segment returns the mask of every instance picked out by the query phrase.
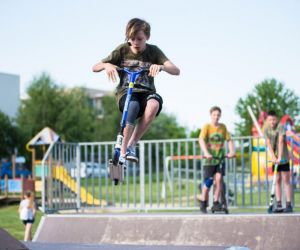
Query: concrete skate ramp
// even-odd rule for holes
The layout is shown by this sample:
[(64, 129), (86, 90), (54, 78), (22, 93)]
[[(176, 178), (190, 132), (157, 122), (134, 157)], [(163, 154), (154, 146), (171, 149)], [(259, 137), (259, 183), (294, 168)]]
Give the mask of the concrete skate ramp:
[(44, 216), (33, 240), (38, 242), (69, 243), (107, 244), (150, 245), (201, 246), (243, 246), (253, 249), (300, 249), (300, 214), (282, 214), (270, 215), (266, 214), (244, 215), (208, 215), (190, 214), (186, 215), (180, 214), (149, 214), (145, 215), (135, 214), (123, 214), (121, 215), (50, 215)]

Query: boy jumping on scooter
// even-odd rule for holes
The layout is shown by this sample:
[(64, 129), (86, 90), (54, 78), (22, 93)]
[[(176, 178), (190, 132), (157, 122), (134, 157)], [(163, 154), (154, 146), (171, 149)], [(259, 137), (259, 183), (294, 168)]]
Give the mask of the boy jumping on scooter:
[(221, 108), (215, 106), (210, 109), (211, 122), (205, 125), (201, 130), (199, 137), (199, 143), (205, 159), (201, 162), (204, 170), (204, 174), (203, 178), (204, 182), (202, 186), (202, 193), (200, 201), (200, 211), (207, 214), (208, 198), (209, 191), (215, 180), (215, 185), (214, 200), (213, 204), (212, 211), (223, 211), (222, 205), (219, 201), (220, 197), (223, 187), (222, 183), (223, 183), (222, 179), (225, 174), (225, 164), (224, 160), (225, 156), (224, 147), (224, 142), (228, 140), (228, 147), (229, 151), (227, 155), (228, 158), (234, 157), (234, 146), (230, 136), (225, 125), (219, 122), (221, 115)]
[[(172, 75), (179, 75), (180, 71), (165, 55), (157, 46), (146, 43), (150, 36), (150, 25), (145, 21), (137, 18), (133, 18), (128, 23), (126, 29), (126, 42), (120, 45), (107, 57), (100, 62), (93, 66), (93, 71), (98, 72), (105, 70), (109, 79), (115, 82), (118, 74), (117, 67), (127, 67), (131, 69), (149, 68), (149, 73), (143, 72), (138, 78), (134, 87), (133, 94), (129, 105), (126, 126), (124, 130), (124, 135), (119, 161), (120, 165), (125, 163), (125, 159), (138, 162), (138, 159), (135, 152), (135, 146), (139, 140), (147, 130), (154, 119), (161, 111), (163, 101), (161, 96), (157, 94), (154, 84), (154, 77), (162, 70)], [(124, 107), (128, 86), (127, 74), (120, 72), (119, 75), (120, 81), (116, 89), (116, 96), (119, 109), (122, 113)], [(140, 118), (136, 126), (134, 122)]]

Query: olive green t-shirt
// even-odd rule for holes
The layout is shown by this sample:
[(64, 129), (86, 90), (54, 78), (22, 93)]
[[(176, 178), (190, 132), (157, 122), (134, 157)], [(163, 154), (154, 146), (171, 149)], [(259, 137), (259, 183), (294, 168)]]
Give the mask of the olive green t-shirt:
[(287, 146), (286, 135), (284, 128), (282, 124), (279, 124), (273, 129), (269, 126), (266, 124), (263, 129), (264, 136), (269, 139), (274, 152), (277, 157), (278, 155), (278, 148), (279, 136), (283, 136), (284, 142), (283, 146), (282, 161), (287, 162), (288, 162), (289, 158), (289, 154)]
[[(135, 70), (139, 68), (149, 68), (153, 64), (163, 65), (168, 59), (162, 51), (158, 47), (154, 45), (146, 44), (145, 50), (137, 54), (135, 54), (132, 52), (128, 43), (120, 44), (116, 49), (112, 51), (110, 55), (102, 60), (103, 63), (110, 63), (119, 67), (126, 67), (132, 70)], [(152, 93), (156, 92), (154, 81), (153, 77), (148, 76), (148, 72), (142, 72), (140, 76), (136, 80), (133, 92), (148, 92)], [(127, 92), (128, 86), (128, 74), (122, 71), (119, 74), (120, 81), (116, 89), (116, 95), (118, 101)]]

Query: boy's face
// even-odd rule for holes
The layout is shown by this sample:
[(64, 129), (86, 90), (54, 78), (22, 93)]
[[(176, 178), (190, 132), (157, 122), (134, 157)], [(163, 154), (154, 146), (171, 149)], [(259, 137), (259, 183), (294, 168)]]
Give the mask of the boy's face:
[(221, 114), (218, 110), (214, 110), (216, 111), (211, 112), (211, 120), (213, 124), (218, 124), (219, 120), (220, 120)]
[(146, 45), (146, 40), (147, 42), (148, 38), (145, 34), (144, 31), (140, 30), (142, 31), (138, 31), (135, 36), (134, 36), (128, 40), (131, 44), (131, 48), (134, 53), (138, 53), (143, 51), (144, 50)]
[(277, 117), (275, 116), (270, 115), (268, 116), (267, 117), (267, 123), (270, 127), (274, 129), (276, 127), (277, 123)]

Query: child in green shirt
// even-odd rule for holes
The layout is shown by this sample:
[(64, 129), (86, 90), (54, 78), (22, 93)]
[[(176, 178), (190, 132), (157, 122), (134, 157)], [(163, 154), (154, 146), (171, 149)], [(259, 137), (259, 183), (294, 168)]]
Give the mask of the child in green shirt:
[(215, 106), (211, 108), (210, 113), (211, 118), (211, 122), (207, 124), (203, 127), (199, 136), (199, 143), (202, 150), (205, 159), (203, 161), (204, 174), (203, 178), (204, 182), (202, 186), (202, 195), (200, 201), (200, 209), (202, 213), (207, 213), (208, 200), (208, 194), (210, 189), (215, 179), (215, 186), (213, 210), (215, 211), (219, 211), (223, 208), (219, 201), (223, 186), (223, 180), (222, 179), (225, 174), (225, 164), (224, 159), (225, 155), (224, 148), (224, 142), (228, 141), (229, 152), (227, 156), (229, 158), (234, 157), (234, 148), (233, 143), (225, 125), (219, 122), (221, 115), (221, 109)]

